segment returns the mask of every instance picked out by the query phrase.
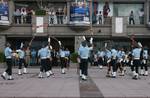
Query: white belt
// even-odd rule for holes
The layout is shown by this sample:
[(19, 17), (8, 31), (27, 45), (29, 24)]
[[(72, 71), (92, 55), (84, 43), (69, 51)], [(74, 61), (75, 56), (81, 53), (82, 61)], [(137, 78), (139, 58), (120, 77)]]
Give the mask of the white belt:
[(6, 59), (11, 59), (11, 56), (7, 56)]
[(41, 57), (41, 59), (46, 59), (48, 57)]
[(139, 60), (141, 58), (134, 58), (134, 60)]

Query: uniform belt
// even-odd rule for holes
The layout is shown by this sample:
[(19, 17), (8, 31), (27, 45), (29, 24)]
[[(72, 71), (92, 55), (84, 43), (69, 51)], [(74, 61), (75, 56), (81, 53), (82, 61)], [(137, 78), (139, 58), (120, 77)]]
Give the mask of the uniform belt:
[(141, 58), (134, 58), (134, 60), (139, 60)]
[(7, 56), (9, 57), (6, 57), (6, 59), (11, 59), (11, 56)]
[(84, 58), (80, 58), (83, 59), (89, 59), (86, 57), (82, 57)]
[(41, 57), (41, 59), (47, 59), (47, 57)]

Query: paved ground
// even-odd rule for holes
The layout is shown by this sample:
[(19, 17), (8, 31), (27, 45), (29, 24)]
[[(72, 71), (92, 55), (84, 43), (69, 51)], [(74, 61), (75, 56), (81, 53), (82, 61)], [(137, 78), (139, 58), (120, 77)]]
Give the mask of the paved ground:
[[(70, 68), (67, 72), (67, 74), (61, 74), (59, 68), (54, 68), (53, 70), (55, 74), (52, 78), (52, 76), (48, 78), (39, 79), (38, 76), (39, 68), (31, 68), (28, 70), (30, 74), (26, 74), (19, 76), (17, 74), (17, 70), (15, 67), (13, 70), (13, 75), (15, 79), (11, 81), (0, 78), (0, 98), (150, 98), (150, 76), (145, 77), (145, 76), (139, 77), (142, 79), (138, 80), (132, 80), (131, 74), (128, 68), (127, 72), (128, 72), (124, 77), (118, 75), (116, 79), (110, 78), (105, 77), (106, 73), (106, 68), (105, 68), (101, 70), (99, 68), (95, 67), (90, 67), (89, 70), (89, 76), (87, 81), (84, 81), (80, 80), (79, 76), (78, 76), (76, 68)], [(4, 68), (0, 68), (0, 73), (4, 72)]]

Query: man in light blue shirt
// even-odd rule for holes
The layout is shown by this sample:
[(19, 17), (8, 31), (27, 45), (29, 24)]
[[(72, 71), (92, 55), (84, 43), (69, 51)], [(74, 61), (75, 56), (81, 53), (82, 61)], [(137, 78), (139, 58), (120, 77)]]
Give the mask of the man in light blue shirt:
[(64, 51), (64, 47), (62, 47), (59, 52), (60, 54), (61, 67), (61, 73), (64, 74), (66, 73), (66, 65), (67, 63), (65, 58), (66, 54), (65, 49)]
[[(12, 75), (12, 49), (10, 48), (11, 46), (8, 42), (4, 51), (5, 56), (6, 60), (7, 68), (5, 71), (6, 72), (2, 72), (4, 73), (0, 76), (4, 79), (13, 80)], [(5, 76), (8, 74), (8, 77)]]
[(111, 57), (112, 55), (111, 60), (111, 64), (113, 71), (112, 78), (116, 78), (116, 70), (117, 72), (116, 63), (117, 51), (114, 47), (112, 47), (111, 52)]
[(19, 69), (18, 67), (19, 71), (18, 69), (18, 75), (22, 75), (21, 68), (22, 70), (22, 65), (24, 65), (24, 69), (23, 73), (26, 73), (27, 71), (27, 66), (25, 62), (25, 52), (23, 47), (20, 49), (15, 51), (18, 53), (19, 57)]
[(38, 52), (38, 57), (40, 58), (41, 66), (40, 71), (39, 78), (43, 78), (43, 77), (42, 73), (45, 72), (46, 72), (46, 76), (49, 77), (50, 75), (49, 71), (48, 73), (47, 62), (47, 58), (49, 51), (48, 52), (48, 47), (44, 45), (42, 45), (42, 47)]
[(116, 70), (118, 70), (118, 68), (119, 68), (121, 72), (121, 76), (124, 76), (124, 69), (125, 65), (124, 67), (124, 62), (123, 62), (125, 58), (125, 53), (123, 48), (120, 48), (117, 53), (117, 65), (116, 63), (117, 69)]
[[(148, 48), (146, 46), (143, 48), (143, 52), (141, 62), (141, 70), (140, 74), (144, 76), (148, 76), (148, 63), (147, 65), (148, 59)], [(144, 71), (145, 69), (145, 73)]]
[(87, 43), (85, 40), (83, 43), (82, 41), (82, 45), (83, 46), (79, 47), (78, 54), (80, 58), (80, 62), (81, 60), (80, 65), (81, 69), (82, 77), (83, 80), (87, 80), (88, 70), (88, 59), (90, 50), (94, 49), (92, 48), (94, 47), (89, 47), (88, 48)]
[(133, 67), (135, 71), (133, 73), (133, 79), (136, 79), (137, 81), (139, 74), (139, 66), (141, 65), (140, 56), (142, 49), (142, 48), (137, 45), (136, 45), (132, 51), (133, 63)]

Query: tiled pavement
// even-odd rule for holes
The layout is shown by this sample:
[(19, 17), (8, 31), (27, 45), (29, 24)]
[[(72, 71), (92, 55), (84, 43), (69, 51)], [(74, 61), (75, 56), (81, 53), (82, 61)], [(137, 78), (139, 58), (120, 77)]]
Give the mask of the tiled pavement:
[[(131, 74), (128, 68), (127, 73), (124, 77), (119, 75), (114, 79), (105, 77), (106, 72), (106, 68), (105, 68), (101, 70), (99, 68), (95, 67), (90, 67), (89, 70), (89, 76), (87, 81), (81, 81), (77, 73), (77, 69), (75, 68), (70, 68), (67, 72), (67, 74), (61, 74), (60, 72), (60, 68), (54, 68), (53, 70), (55, 74), (55, 75), (48, 78), (39, 79), (38, 76), (39, 69), (38, 67), (36, 68), (29, 68), (29, 74), (25, 74), (20, 76), (17, 75), (17, 70), (15, 67), (13, 70), (13, 75), (15, 79), (11, 81), (0, 78), (0, 98), (146, 98), (150, 97), (150, 76), (145, 77), (143, 76), (138, 80), (132, 80)], [(0, 73), (4, 72), (4, 68), (0, 68)]]

